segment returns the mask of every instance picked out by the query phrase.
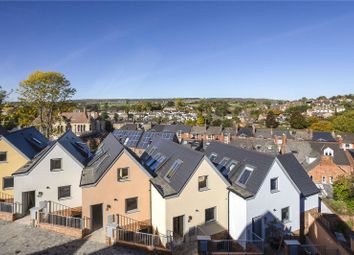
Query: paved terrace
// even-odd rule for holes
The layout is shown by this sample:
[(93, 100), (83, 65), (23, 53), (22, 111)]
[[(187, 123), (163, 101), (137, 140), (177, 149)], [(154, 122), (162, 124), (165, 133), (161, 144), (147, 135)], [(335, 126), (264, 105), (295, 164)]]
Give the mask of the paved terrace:
[(113, 247), (106, 246), (105, 244), (91, 241), (84, 239), (80, 240), (38, 228), (34, 228), (19, 222), (8, 222), (0, 221), (0, 255), (23, 254), (64, 254), (68, 255), (77, 254), (106, 254), (139, 255), (146, 254), (145, 252), (137, 251), (115, 246)]

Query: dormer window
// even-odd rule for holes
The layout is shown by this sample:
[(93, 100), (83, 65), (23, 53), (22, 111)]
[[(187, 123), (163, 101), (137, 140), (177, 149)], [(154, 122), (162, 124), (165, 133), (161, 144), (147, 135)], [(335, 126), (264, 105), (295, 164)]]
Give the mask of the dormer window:
[(225, 157), (219, 162), (218, 167), (219, 171), (220, 170), (224, 167), (225, 167), (228, 162), (230, 159), (226, 157)]
[(334, 153), (332, 149), (328, 147), (324, 150), (324, 154), (325, 156), (329, 156), (333, 157)]
[(236, 161), (231, 161), (231, 163), (227, 166), (223, 172), (224, 175), (228, 175), (236, 166), (238, 162)]
[(238, 179), (237, 182), (238, 183), (242, 185), (245, 185), (249, 179), (253, 171), (253, 169), (249, 167), (245, 167), (245, 168)]

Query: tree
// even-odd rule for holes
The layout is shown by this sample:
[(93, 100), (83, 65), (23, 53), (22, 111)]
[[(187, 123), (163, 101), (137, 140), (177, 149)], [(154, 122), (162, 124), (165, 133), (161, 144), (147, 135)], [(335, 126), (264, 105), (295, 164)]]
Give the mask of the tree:
[(266, 127), (270, 128), (274, 128), (278, 127), (279, 123), (276, 120), (276, 116), (273, 111), (269, 111), (266, 118)]
[(290, 117), (290, 119), (289, 121), (292, 128), (299, 129), (303, 129), (307, 127), (308, 125), (306, 120), (304, 116), (299, 112), (293, 112)]
[(108, 115), (107, 111), (103, 111), (101, 114), (101, 118), (104, 120), (108, 120), (109, 119), (109, 115)]
[(346, 112), (338, 116), (333, 119), (333, 127), (337, 130), (344, 132), (354, 133), (354, 110)]
[(224, 119), (222, 123), (223, 127), (232, 127), (233, 125), (233, 124), (232, 120), (228, 119)]
[(182, 99), (178, 98), (175, 100), (175, 108), (178, 110), (182, 110), (184, 107), (184, 103)]
[[(36, 111), (36, 117), (38, 121), (38, 127), (43, 132), (46, 137), (50, 137), (53, 133), (53, 125), (60, 117), (60, 113), (67, 110), (69, 108), (73, 106), (69, 101), (76, 91), (74, 88), (72, 88), (70, 83), (63, 74), (56, 72), (47, 72), (37, 71), (29, 75), (28, 79), (21, 82), (18, 90), (19, 98), (19, 102), (26, 107)], [(20, 119), (24, 116), (22, 115)]]
[(354, 178), (353, 176), (349, 176), (345, 177), (346, 176), (341, 176), (334, 182), (333, 187), (333, 191), (334, 199), (337, 200), (348, 202), (349, 201), (354, 201), (354, 185), (353, 187)]
[(218, 126), (222, 125), (222, 120), (220, 119), (215, 119), (212, 123), (213, 126)]
[(317, 122), (316, 122), (311, 125), (310, 127), (312, 130), (328, 132), (328, 131), (332, 131), (333, 130), (333, 126), (331, 122), (329, 121), (322, 120)]
[(200, 127), (201, 126), (205, 124), (205, 120), (202, 114), (199, 114), (197, 118), (197, 123)]
[(2, 89), (1, 85), (0, 87), (0, 121), (4, 120), (3, 119), (2, 112), (3, 112), (4, 102), (7, 96), (8, 95), (6, 91)]

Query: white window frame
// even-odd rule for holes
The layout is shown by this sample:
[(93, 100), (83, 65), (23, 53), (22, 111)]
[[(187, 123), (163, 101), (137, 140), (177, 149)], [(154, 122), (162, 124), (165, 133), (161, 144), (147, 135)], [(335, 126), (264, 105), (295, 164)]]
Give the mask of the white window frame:
[[(204, 175), (202, 176), (198, 176), (198, 191), (201, 192), (205, 191), (209, 189), (209, 180), (208, 175)], [(205, 179), (206, 186), (204, 187), (200, 187), (201, 180), (200, 182), (200, 180), (201, 178), (206, 178)], [(204, 183), (204, 179), (203, 180)]]
[[(122, 168), (118, 168), (117, 171), (117, 178), (119, 182), (121, 182), (129, 180), (130, 172), (130, 171), (129, 167), (120, 167)], [(126, 169), (127, 170), (127, 174), (126, 176), (122, 176), (122, 171)]]

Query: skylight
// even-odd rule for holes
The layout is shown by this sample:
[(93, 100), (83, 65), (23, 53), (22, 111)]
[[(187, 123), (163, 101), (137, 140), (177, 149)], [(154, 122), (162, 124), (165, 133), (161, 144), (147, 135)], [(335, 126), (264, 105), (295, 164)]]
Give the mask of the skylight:
[(228, 162), (230, 159), (226, 157), (224, 157), (218, 164), (218, 169), (220, 170), (225, 167)]
[(42, 143), (40, 140), (34, 137), (32, 139), (36, 142), (41, 145)]
[(222, 173), (225, 175), (227, 175), (235, 168), (238, 163), (237, 161), (231, 161), (231, 163), (226, 167)]
[(239, 184), (244, 185), (246, 184), (250, 177), (253, 171), (253, 169), (249, 167), (245, 167), (245, 168), (237, 181)]
[(209, 158), (211, 162), (215, 162), (216, 158), (217, 158), (217, 154), (213, 152), (213, 153), (210, 154)]
[(164, 155), (162, 155), (154, 162), (155, 163), (151, 165), (150, 170), (155, 171), (155, 169), (157, 169), (160, 165), (166, 158)]
[(178, 159), (172, 164), (172, 166), (171, 167), (167, 173), (165, 177), (167, 181), (171, 181), (170, 180), (175, 173), (178, 168), (180, 167), (183, 162), (182, 160)]

